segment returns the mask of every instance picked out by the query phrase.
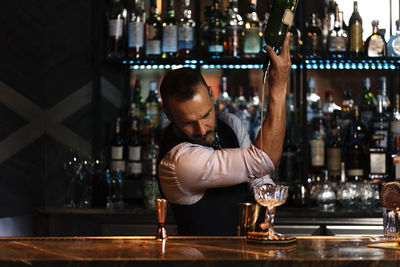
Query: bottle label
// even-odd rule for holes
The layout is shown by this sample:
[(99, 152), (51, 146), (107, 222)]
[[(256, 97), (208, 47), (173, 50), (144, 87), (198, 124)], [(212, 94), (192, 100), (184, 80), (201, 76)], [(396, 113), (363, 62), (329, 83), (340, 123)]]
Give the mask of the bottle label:
[(384, 153), (370, 153), (370, 170), (371, 174), (385, 174), (386, 172), (386, 154)]
[(392, 45), (393, 51), (397, 56), (400, 56), (400, 37), (398, 37), (392, 41)]
[(127, 170), (129, 174), (141, 174), (142, 172), (142, 166), (141, 162), (128, 162), (127, 165)]
[(111, 159), (116, 160), (122, 160), (123, 158), (123, 146), (111, 146)]
[(121, 19), (111, 19), (108, 24), (109, 26), (109, 30), (108, 35), (114, 37), (122, 37), (123, 29), (123, 20)]
[(346, 40), (343, 36), (336, 36), (334, 37), (330, 37), (329, 42), (329, 51), (332, 52), (346, 52), (347, 47)]
[(159, 107), (158, 103), (154, 102), (150, 102), (152, 103), (147, 103), (146, 106), (147, 113), (150, 117), (150, 121), (153, 127), (158, 127), (159, 123)]
[(375, 39), (371, 39), (369, 43), (368, 52), (368, 56), (371, 57), (377, 57), (382, 56), (385, 44), (382, 38), (379, 35), (379, 37)]
[(349, 169), (348, 172), (348, 176), (363, 176), (364, 174), (364, 173), (363, 169)]
[(258, 54), (260, 51), (261, 46), (261, 42), (260, 31), (258, 27), (251, 27), (253, 28), (245, 29), (244, 48), (244, 53), (247, 54)]
[[(384, 139), (380, 140), (380, 147), (387, 148), (388, 146), (388, 131), (386, 130), (375, 130), (374, 133), (376, 135), (380, 135), (384, 137), (382, 138)], [(374, 123), (374, 128), (377, 128), (377, 124), (380, 125), (384, 124), (383, 125), (383, 127), (378, 127), (381, 128), (387, 128), (388, 126), (388, 122), (385, 122), (381, 123)]]
[(155, 27), (151, 25), (148, 25), (148, 29), (147, 34), (148, 34), (147, 39), (149, 41), (156, 39), (160, 39), (158, 38), (157, 38), (159, 34), (159, 28)]
[(342, 149), (338, 148), (329, 147), (327, 150), (327, 167), (330, 174), (334, 176), (339, 175), (340, 175), (341, 167), (341, 150)]
[(125, 170), (125, 161), (121, 160), (111, 160), (110, 163), (110, 171), (115, 171), (120, 170), (122, 172), (126, 171)]
[(144, 43), (144, 23), (142, 22), (129, 22), (128, 25), (128, 47), (143, 47)]
[(193, 49), (194, 47), (194, 28), (189, 26), (190, 25), (183, 25), (178, 28), (178, 36), (179, 48), (182, 49)]
[(223, 51), (223, 45), (209, 45), (208, 47), (208, 51), (211, 53), (222, 53)]
[(177, 52), (177, 43), (178, 45), (177, 38), (177, 26), (175, 25), (165, 25), (167, 26), (163, 27), (162, 46), (162, 51), (168, 53), (173, 53)]
[(395, 180), (400, 180), (400, 162), (396, 162), (398, 163), (395, 163)]
[(351, 26), (350, 33), (350, 51), (355, 52), (361, 52), (363, 46), (362, 35), (363, 30), (362, 28), (362, 24), (357, 21)]
[(159, 40), (150, 40), (146, 42), (146, 54), (149, 55), (160, 55), (161, 53), (161, 41)]
[(398, 136), (400, 136), (400, 121), (392, 121), (391, 126), (391, 132), (393, 137)]
[(141, 146), (129, 146), (129, 160), (138, 161), (140, 161), (141, 157)]
[(143, 193), (144, 197), (144, 203), (147, 209), (155, 210), (155, 200), (158, 198), (160, 198), (160, 194), (157, 180), (153, 179), (146, 179), (144, 182), (144, 189)]
[(294, 14), (290, 9), (286, 9), (283, 16), (282, 21), (282, 23), (286, 24), (290, 28), (292, 24), (294, 16)]
[(325, 155), (324, 141), (322, 140), (312, 140), (310, 141), (311, 145), (311, 165), (314, 166), (324, 166), (324, 153)]

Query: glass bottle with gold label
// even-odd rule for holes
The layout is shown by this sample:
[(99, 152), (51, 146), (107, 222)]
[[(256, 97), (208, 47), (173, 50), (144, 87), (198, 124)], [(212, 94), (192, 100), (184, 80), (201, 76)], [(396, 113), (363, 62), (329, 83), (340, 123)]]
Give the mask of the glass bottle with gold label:
[(253, 57), (258, 56), (261, 48), (261, 38), (262, 36), (261, 23), (256, 12), (256, 6), (257, 0), (250, 0), (250, 10), (246, 17), (245, 25), (244, 30), (244, 57)]
[(354, 1), (353, 5), (354, 5), (352, 14), (349, 21), (349, 35), (350, 33), (349, 48), (350, 56), (354, 57), (358, 57), (363, 56), (363, 43), (362, 36), (363, 30), (362, 23), (362, 19), (358, 11), (358, 5), (357, 1)]
[(367, 38), (365, 45), (365, 54), (369, 57), (382, 57), (386, 56), (386, 42), (381, 34), (379, 34), (379, 30), (378, 25), (379, 27), (379, 21), (377, 20), (373, 20), (372, 23), (372, 27), (373, 31), (371, 35)]

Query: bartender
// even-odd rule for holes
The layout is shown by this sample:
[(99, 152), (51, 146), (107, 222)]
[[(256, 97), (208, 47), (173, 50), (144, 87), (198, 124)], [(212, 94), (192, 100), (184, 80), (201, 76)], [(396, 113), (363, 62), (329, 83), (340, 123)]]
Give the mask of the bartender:
[(238, 117), (229, 113), (216, 113), (214, 106), (215, 99), (212, 92), (199, 71), (188, 68), (177, 69), (167, 73), (161, 83), (160, 90), (164, 111), (171, 123), (166, 130), (162, 140), (158, 162), (159, 182), (162, 195), (169, 201), (177, 223), (179, 235), (206, 236), (237, 235), (238, 211), (238, 204), (251, 200), (252, 187), (258, 184), (274, 184), (268, 175), (279, 165), (284, 138), (286, 115), (286, 92), (290, 71), (291, 64), (289, 46), (290, 34), (287, 34), (279, 56), (268, 45), (266, 49), (270, 56), (272, 64), (268, 78), (269, 96), (268, 109), (260, 132), (252, 145), (248, 133)]

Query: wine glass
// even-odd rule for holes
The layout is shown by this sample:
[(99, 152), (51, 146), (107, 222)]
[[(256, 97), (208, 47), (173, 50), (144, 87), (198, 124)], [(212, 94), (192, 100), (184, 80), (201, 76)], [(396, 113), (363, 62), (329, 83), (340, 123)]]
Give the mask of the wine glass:
[(288, 195), (288, 186), (264, 184), (265, 185), (255, 186), (254, 191), (255, 200), (262, 206), (267, 207), (265, 223), (268, 225), (267, 236), (268, 239), (279, 239), (282, 235), (275, 232), (273, 226), (275, 214), (275, 208), (280, 205), (284, 204), (287, 199)]

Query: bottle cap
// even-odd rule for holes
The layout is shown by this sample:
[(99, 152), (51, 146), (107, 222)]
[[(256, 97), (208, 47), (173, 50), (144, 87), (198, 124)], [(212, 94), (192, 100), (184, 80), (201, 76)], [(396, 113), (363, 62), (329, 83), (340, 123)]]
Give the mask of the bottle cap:
[(371, 24), (373, 25), (371, 26), (378, 26), (379, 24), (379, 20), (372, 20)]

